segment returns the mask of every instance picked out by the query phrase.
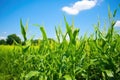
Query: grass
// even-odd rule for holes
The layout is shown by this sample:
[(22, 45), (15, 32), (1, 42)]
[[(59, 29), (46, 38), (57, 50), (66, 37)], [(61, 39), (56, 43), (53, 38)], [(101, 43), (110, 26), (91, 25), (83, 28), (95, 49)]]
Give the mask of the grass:
[[(88, 37), (85, 35), (84, 36), (79, 38), (78, 33), (79, 35), (79, 29), (74, 28), (74, 24), (70, 25), (68, 23), (65, 17), (64, 17), (66, 28), (66, 32), (64, 35), (62, 32), (60, 28), (61, 27), (55, 28), (57, 39), (56, 41), (50, 41), (47, 37), (44, 27), (39, 26), (41, 32), (43, 36), (43, 40), (36, 46), (32, 46), (31, 43), (32, 38), (28, 40), (26, 34), (27, 26), (25, 28), (22, 23), (22, 19), (20, 22), (21, 26), (21, 32), (23, 36), (26, 45), (23, 46), (15, 42), (18, 45), (14, 46), (15, 45), (11, 46), (0, 45), (0, 80), (119, 80), (120, 78), (120, 34), (115, 32), (114, 27), (116, 21), (114, 19), (116, 12), (116, 10), (112, 15), (110, 11), (109, 12), (109, 29), (105, 31), (104, 32), (99, 29), (100, 23), (99, 21), (94, 27), (95, 30), (93, 35), (92, 35)], [(67, 38), (67, 34), (68, 35), (70, 40), (68, 42)]]

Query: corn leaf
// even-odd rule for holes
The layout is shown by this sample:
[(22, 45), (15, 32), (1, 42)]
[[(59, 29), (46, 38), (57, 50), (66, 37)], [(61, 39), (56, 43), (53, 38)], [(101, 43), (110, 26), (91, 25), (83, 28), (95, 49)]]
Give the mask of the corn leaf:
[(37, 71), (31, 71), (25, 76), (25, 80), (29, 80), (34, 76), (38, 76), (39, 74), (39, 72)]
[(22, 19), (20, 19), (21, 32), (25, 42), (27, 40), (26, 36), (26, 32), (24, 27), (22, 23)]
[(47, 38), (46, 31), (45, 33), (44, 27), (40, 27), (41, 33), (42, 31), (43, 40), (46, 40), (47, 42)]
[(70, 75), (66, 75), (64, 76), (65, 80), (72, 80), (72, 79)]

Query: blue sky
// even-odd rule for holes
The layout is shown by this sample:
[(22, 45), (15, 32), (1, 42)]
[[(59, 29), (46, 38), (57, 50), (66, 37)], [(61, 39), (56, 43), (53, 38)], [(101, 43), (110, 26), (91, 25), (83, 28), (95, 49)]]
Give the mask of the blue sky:
[[(71, 25), (73, 19), (74, 20), (75, 26), (75, 27), (80, 28), (80, 35), (82, 35), (86, 32), (91, 33), (93, 33), (93, 25), (97, 23), (99, 16), (99, 19), (102, 25), (108, 18), (107, 13), (108, 15), (108, 6), (109, 4), (112, 12), (117, 8), (118, 8), (118, 4), (120, 3), (120, 0), (0, 0), (0, 39), (4, 39), (8, 36), (7, 35), (15, 33), (16, 34), (21, 37), (20, 28), (20, 17), (22, 20), (25, 26), (27, 19), (29, 24), (28, 33), (28, 37), (34, 35), (35, 35), (35, 38), (42, 38), (41, 33), (38, 27), (33, 26), (33, 24), (37, 24), (44, 25), (46, 32), (49, 38), (50, 37), (55, 38), (55, 26), (56, 26), (60, 25), (64, 33), (65, 31), (64, 16), (62, 15), (65, 15), (67, 20)], [(115, 19), (117, 20), (116, 28), (119, 29), (120, 25), (120, 8), (118, 11)]]

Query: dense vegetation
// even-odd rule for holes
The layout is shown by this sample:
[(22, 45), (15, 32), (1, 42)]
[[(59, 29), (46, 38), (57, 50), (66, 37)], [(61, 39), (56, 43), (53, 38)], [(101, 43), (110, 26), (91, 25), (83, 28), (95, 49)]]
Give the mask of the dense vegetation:
[[(109, 23), (108, 27), (109, 27), (106, 31), (102, 31), (99, 29), (100, 25), (100, 24), (99, 20), (98, 22), (94, 27), (95, 30), (93, 34), (91, 34), (88, 38), (85, 34), (84, 36), (79, 38), (78, 33), (79, 35), (79, 29), (74, 28), (74, 24), (70, 25), (68, 23), (64, 17), (66, 28), (66, 32), (64, 35), (60, 28), (61, 27), (55, 28), (57, 39), (58, 40), (50, 40), (48, 39), (46, 34), (44, 28), (40, 26), (40, 29), (42, 33), (43, 37), (42, 41), (37, 41), (37, 46), (33, 46), (31, 45), (32, 41), (32, 38), (28, 39), (26, 35), (27, 27), (28, 26), (24, 27), (22, 23), (22, 19), (20, 22), (21, 26), (21, 32), (23, 36), (25, 45), (23, 46), (14, 40), (14, 43), (17, 45), (9, 46), (1, 45), (0, 48), (0, 80), (119, 80), (120, 78), (120, 34), (114, 30), (114, 26), (116, 22), (114, 19), (116, 13), (116, 9), (112, 15), (109, 9), (109, 19), (108, 23)], [(70, 40), (65, 39), (68, 36)]]

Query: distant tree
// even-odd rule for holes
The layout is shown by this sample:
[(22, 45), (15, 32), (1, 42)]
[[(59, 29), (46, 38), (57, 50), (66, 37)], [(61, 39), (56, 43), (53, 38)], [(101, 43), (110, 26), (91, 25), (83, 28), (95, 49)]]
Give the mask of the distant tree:
[(21, 44), (21, 39), (15, 34), (10, 34), (12, 35), (8, 35), (6, 41), (7, 44), (12, 45), (14, 43), (14, 39), (17, 43)]
[(54, 42), (55, 44), (55, 40), (51, 38), (48, 38), (49, 43), (53, 43)]
[(37, 40), (32, 40), (32, 44), (34, 45), (38, 45), (38, 40), (36, 39)]
[(32, 45), (36, 45), (35, 46), (40, 44), (42, 40), (38, 39), (34, 39), (36, 40), (32, 40)]
[(0, 40), (0, 45), (5, 45), (6, 43), (7, 42), (3, 39)]

